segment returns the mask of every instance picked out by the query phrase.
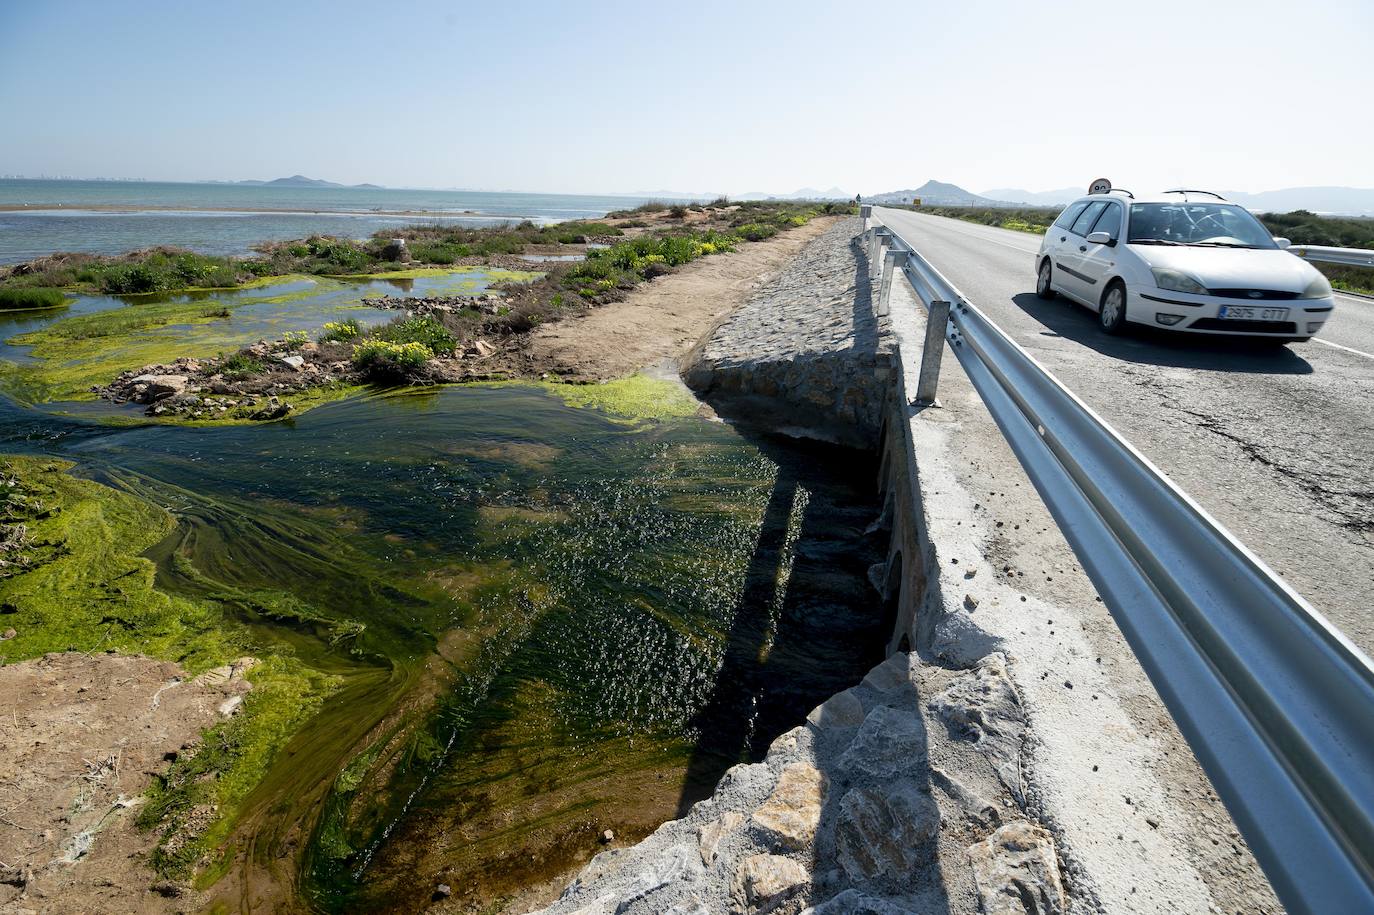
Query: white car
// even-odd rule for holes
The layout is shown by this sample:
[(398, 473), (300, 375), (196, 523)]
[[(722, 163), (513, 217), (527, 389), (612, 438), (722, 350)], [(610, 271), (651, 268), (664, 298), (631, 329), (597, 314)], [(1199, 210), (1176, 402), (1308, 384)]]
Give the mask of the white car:
[(1331, 285), (1315, 267), (1286, 251), (1288, 240), (1273, 237), (1250, 211), (1208, 191), (1178, 190), (1139, 200), (1122, 188), (1081, 197), (1066, 208), (1047, 231), (1036, 258), (1037, 294), (1046, 300), (1061, 294), (1098, 312), (1100, 327), (1108, 334), (1121, 333), (1129, 322), (1194, 333), (1257, 336), (1280, 342), (1308, 341), (1334, 312)]

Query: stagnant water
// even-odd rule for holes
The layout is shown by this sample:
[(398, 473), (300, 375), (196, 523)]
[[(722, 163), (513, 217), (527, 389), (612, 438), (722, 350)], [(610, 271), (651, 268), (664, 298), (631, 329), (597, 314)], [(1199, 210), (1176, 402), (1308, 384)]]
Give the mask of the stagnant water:
[(699, 417), (629, 422), (594, 409), (574, 408), (541, 386), (513, 385), (392, 391), (332, 404), (280, 424), (203, 429), (156, 426), (115, 428), (20, 408), (0, 399), (0, 452), (41, 451), (76, 460), (79, 472), (141, 494), (173, 510), (180, 524), (151, 554), (166, 589), (214, 600), (252, 627), (265, 650), (284, 649), (341, 678), (342, 686), (282, 752), (241, 819), (230, 883), (280, 885), (310, 908), (341, 911), (421, 909), (438, 881), (488, 904), (590, 858), (603, 828), (632, 839), (687, 808), (734, 762), (760, 757), (772, 739), (880, 659), (888, 621), (865, 577), (881, 546), (862, 532), (875, 515), (867, 458), (746, 434)]

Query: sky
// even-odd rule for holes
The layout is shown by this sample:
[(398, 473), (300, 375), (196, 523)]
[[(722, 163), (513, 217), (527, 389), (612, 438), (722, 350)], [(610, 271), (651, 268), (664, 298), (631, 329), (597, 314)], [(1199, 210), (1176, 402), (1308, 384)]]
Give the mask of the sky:
[(1025, 2), (1018, 0), (864, 3), (809, 0), (670, 3), (390, 0), (223, 0), (219, 2), (0, 0), (0, 174), (133, 177), (167, 180), (270, 178), (299, 173), (345, 183), (578, 193), (688, 192), (785, 193), (807, 186), (871, 194), (942, 179), (969, 189), (1081, 187), (1098, 175), (1135, 189), (1188, 186), (1254, 191), (1304, 185), (1374, 186), (1374, 121), (1365, 110), (1374, 90), (1374, 0)]

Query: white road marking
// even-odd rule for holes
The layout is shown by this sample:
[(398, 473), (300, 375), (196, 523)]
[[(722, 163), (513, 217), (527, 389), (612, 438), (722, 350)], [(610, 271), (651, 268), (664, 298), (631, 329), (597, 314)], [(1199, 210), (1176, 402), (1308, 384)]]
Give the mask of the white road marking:
[(1374, 354), (1362, 351), (1336, 343), (1322, 339), (1313, 337), (1312, 342), (1316, 342), (1373, 360), (1374, 360)]
[[(944, 226), (943, 228), (953, 234), (961, 235), (981, 241), (985, 241), (1015, 250), (1024, 254), (1029, 254), (1034, 255), (1038, 250), (1038, 245), (1033, 248), (1027, 248), (981, 234), (974, 232), (966, 232), (955, 229), (949, 226)], [(950, 221), (955, 222), (952, 218)]]

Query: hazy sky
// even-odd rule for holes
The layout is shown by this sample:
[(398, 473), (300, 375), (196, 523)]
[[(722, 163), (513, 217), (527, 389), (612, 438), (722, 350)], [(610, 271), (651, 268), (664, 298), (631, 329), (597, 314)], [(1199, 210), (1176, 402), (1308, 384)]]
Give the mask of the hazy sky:
[(1374, 0), (1035, 3), (1012, 0), (872, 3), (789, 0), (785, 2), (408, 2), (404, 0), (100, 2), (0, 0), (0, 173), (143, 177), (180, 180), (308, 175), (349, 183), (580, 192), (688, 191), (785, 192), (804, 186), (873, 193), (940, 179), (971, 189), (1079, 187), (1098, 174), (1135, 189), (1183, 185), (1255, 191), (1297, 185), (1374, 186), (1374, 122), (1365, 107), (1374, 90)]

